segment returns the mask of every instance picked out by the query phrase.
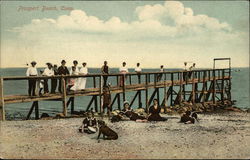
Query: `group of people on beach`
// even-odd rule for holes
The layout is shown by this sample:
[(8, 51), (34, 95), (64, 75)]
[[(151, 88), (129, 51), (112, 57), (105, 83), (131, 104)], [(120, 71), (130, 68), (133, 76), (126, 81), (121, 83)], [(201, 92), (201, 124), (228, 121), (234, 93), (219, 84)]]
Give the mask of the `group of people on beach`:
[[(157, 98), (153, 100), (153, 104), (149, 109), (149, 114), (145, 116), (137, 113), (132, 109), (128, 101), (125, 101), (124, 104), (123, 109), (117, 113), (118, 114), (112, 116), (110, 119), (112, 123), (117, 122), (124, 120), (129, 120), (137, 122), (152, 122), (163, 121), (167, 121), (168, 119), (160, 115), (161, 108), (158, 103), (158, 102)], [(98, 140), (100, 136), (102, 133), (105, 140), (106, 139), (113, 140), (118, 139), (118, 135), (115, 131), (108, 127), (104, 121), (98, 120), (98, 122), (94, 116), (94, 114), (92, 110), (91, 112), (87, 112), (87, 117), (83, 120), (82, 124), (79, 129), (79, 132), (84, 133), (92, 134), (96, 133), (99, 128)], [(192, 124), (196, 122), (194, 121), (198, 121), (198, 118), (197, 113), (189, 111), (185, 111), (187, 112), (181, 116), (180, 122), (183, 123), (188, 124)], [(101, 126), (97, 126), (101, 124)], [(107, 138), (104, 137), (106, 136)]]
[[(63, 60), (61, 62), (61, 66), (58, 67), (55, 63), (54, 65), (51, 63), (46, 63), (47, 67), (43, 70), (40, 70), (40, 71), (39, 75), (36, 67), (37, 62), (33, 61), (31, 62), (31, 66), (29, 67), (28, 68), (26, 72), (26, 76), (34, 77), (40, 75), (41, 76), (45, 76), (50, 77), (58, 75), (87, 75), (88, 73), (87, 63), (85, 62), (82, 63), (82, 68), (81, 66), (79, 70), (78, 63), (77, 59), (73, 61), (73, 65), (70, 67), (70, 71), (66, 66), (66, 62), (67, 61)], [(49, 93), (48, 80), (47, 78), (39, 80), (39, 84), (35, 78), (34, 79), (29, 79), (28, 84), (28, 95), (33, 96), (37, 95), (36, 92), (36, 88), (39, 88), (39, 95), (42, 95), (42, 89), (45, 95)], [(80, 78), (70, 78), (66, 80), (67, 89), (73, 91), (84, 90), (86, 86), (86, 84), (87, 78), (83, 77), (78, 77)], [(103, 86), (106, 87), (107, 85), (108, 75), (110, 72), (109, 66), (107, 61), (103, 61), (105, 62), (101, 68), (101, 72), (103, 75)], [(58, 84), (58, 80), (55, 78), (51, 78), (51, 88), (50, 93), (56, 93), (57, 86), (58, 86), (58, 90), (61, 94), (62, 92), (62, 83), (63, 82), (59, 81), (59, 87)], [(129, 72), (125, 62), (123, 62), (121, 67), (119, 69), (119, 73), (126, 75)], [(140, 67), (140, 63), (137, 63), (135, 68), (134, 70), (138, 75), (138, 79), (139, 83), (141, 82), (140, 73), (142, 72), (142, 68)], [(187, 69), (187, 62), (184, 62), (184, 66), (183, 70), (185, 71), (189, 71), (195, 70), (195, 63)], [(126, 80), (126, 76), (120, 78), (120, 86), (123, 86)], [(185, 77), (191, 77), (191, 72), (189, 73), (190, 75), (188, 75), (184, 71), (183, 78), (184, 80), (188, 79)], [(161, 81), (163, 73), (159, 73), (157, 77), (157, 81)], [(164, 72), (164, 66), (162, 65), (161, 64), (159, 72)]]

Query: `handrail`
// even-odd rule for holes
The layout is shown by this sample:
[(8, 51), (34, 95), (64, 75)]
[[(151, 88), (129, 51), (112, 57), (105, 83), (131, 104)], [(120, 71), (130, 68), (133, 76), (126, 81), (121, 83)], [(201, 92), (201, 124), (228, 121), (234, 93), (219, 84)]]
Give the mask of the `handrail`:
[[(96, 74), (88, 73), (90, 74), (82, 75), (64, 75), (46, 76), (0, 76), (0, 78), (3, 78), (3, 80), (20, 80), (37, 79), (49, 79), (66, 78), (78, 78), (91, 77), (108, 76), (120, 76), (124, 75), (120, 73), (102, 74)], [(211, 71), (217, 71), (228, 70), (228, 68), (225, 68), (221, 69), (205, 69), (197, 70), (187, 71), (181, 70), (173, 71), (155, 72), (141, 72), (140, 75), (155, 74), (168, 74), (175, 73), (190, 72), (194, 72)], [(129, 72), (131, 73), (127, 73), (126, 75), (138, 75), (138, 73), (132, 72), (134, 73)]]

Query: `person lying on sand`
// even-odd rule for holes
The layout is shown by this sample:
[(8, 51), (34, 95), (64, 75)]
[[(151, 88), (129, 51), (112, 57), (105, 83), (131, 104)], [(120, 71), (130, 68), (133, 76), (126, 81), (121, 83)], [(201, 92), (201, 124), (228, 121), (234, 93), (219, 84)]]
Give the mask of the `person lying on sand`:
[(117, 140), (118, 138), (118, 134), (106, 125), (104, 121), (100, 120), (98, 120), (99, 132), (97, 139), (97, 140), (99, 139), (101, 134), (103, 135), (103, 139), (106, 140)]
[(196, 119), (198, 122), (198, 117), (197, 113), (192, 113), (192, 115), (190, 111), (186, 111), (186, 113), (181, 116), (181, 118), (180, 122), (187, 124), (194, 124)]
[(83, 133), (83, 132), (85, 133), (92, 134), (97, 132), (97, 122), (95, 118), (94, 119), (94, 114), (90, 112), (87, 113), (87, 118), (84, 119), (83, 122), (82, 126), (79, 128), (79, 131)]
[(139, 115), (132, 110), (129, 104), (130, 103), (126, 101), (125, 103), (124, 101), (124, 109), (123, 107), (122, 114), (123, 114), (129, 118), (130, 118), (130, 120), (138, 122), (147, 122), (147, 119), (144, 117)]
[(160, 116), (160, 111), (161, 109), (158, 104), (158, 100), (156, 99), (154, 99), (153, 103), (155, 104), (149, 108), (149, 111), (150, 115), (149, 113), (148, 121), (167, 121), (167, 119)]

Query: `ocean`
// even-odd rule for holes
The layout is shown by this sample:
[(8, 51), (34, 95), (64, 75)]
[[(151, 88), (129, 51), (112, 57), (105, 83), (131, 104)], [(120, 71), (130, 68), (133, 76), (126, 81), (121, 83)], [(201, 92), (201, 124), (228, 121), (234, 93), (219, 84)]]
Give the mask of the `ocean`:
[[(232, 100), (236, 100), (235, 106), (245, 109), (250, 108), (249, 91), (250, 93), (249, 84), (249, 68), (232, 68), (232, 91), (231, 89), (232, 96)], [(30, 108), (33, 103), (30, 102), (26, 103), (7, 104), (5, 105), (6, 119), (17, 119), (21, 117), (26, 117)], [(4, 95), (13, 95), (20, 94), (22, 95), (27, 94), (27, 81), (23, 80), (19, 80), (17, 81), (4, 81)], [(39, 101), (39, 114), (46, 113), (52, 116), (58, 113), (62, 112), (62, 101)], [(25, 76), (26, 68), (4, 68), (0, 70), (1, 76)], [(75, 102), (75, 110), (78, 111), (85, 110), (91, 98), (90, 96), (83, 96), (79, 97), (76, 97)], [(126, 100), (131, 102), (136, 92), (126, 92)], [(87, 83), (86, 88), (93, 87), (93, 82), (92, 78), (87, 78)], [(89, 73), (100, 73), (100, 68), (89, 68)], [(108, 81), (112, 85), (116, 84), (116, 78), (109, 78)], [(158, 71), (160, 69), (143, 69), (143, 73), (144, 72)], [(164, 89), (160, 89), (160, 98), (162, 101), (164, 94)], [(118, 68), (111, 68), (110, 71), (112, 73), (118, 73)], [(143, 106), (145, 106), (145, 102), (144, 97), (146, 93), (142, 92), (142, 96)], [(136, 100), (132, 108), (138, 108), (138, 103)], [(137, 77), (132, 77), (132, 84), (135, 80), (137, 83)], [(149, 96), (150, 96), (154, 89), (149, 89)], [(114, 103), (113, 109), (117, 109), (117, 103)], [(186, 89), (191, 91), (191, 84)], [(169, 69), (169, 71), (177, 70), (179, 69)], [(133, 69), (129, 69), (129, 72), (133, 72)], [(70, 106), (68, 109), (68, 113), (70, 113)], [(129, 83), (128, 78), (126, 83)], [(34, 117), (34, 112), (31, 116)], [(115, 95), (112, 94), (113, 99)], [(42, 68), (38, 68), (39, 71)], [(201, 89), (201, 83), (199, 87)], [(49, 86), (50, 88), (50, 81)], [(98, 81), (97, 84), (98, 87)]]

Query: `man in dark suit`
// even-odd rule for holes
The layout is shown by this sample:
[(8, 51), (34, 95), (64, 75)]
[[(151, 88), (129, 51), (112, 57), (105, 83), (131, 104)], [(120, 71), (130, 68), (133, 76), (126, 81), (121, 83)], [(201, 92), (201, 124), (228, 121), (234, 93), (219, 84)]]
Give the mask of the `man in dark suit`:
[[(66, 62), (67, 61), (63, 60), (61, 61), (61, 65), (58, 69), (58, 75), (69, 75), (69, 71), (67, 67), (65, 66)], [(58, 89), (61, 94), (62, 92), (62, 87), (61, 80), (59, 80), (59, 88)]]

